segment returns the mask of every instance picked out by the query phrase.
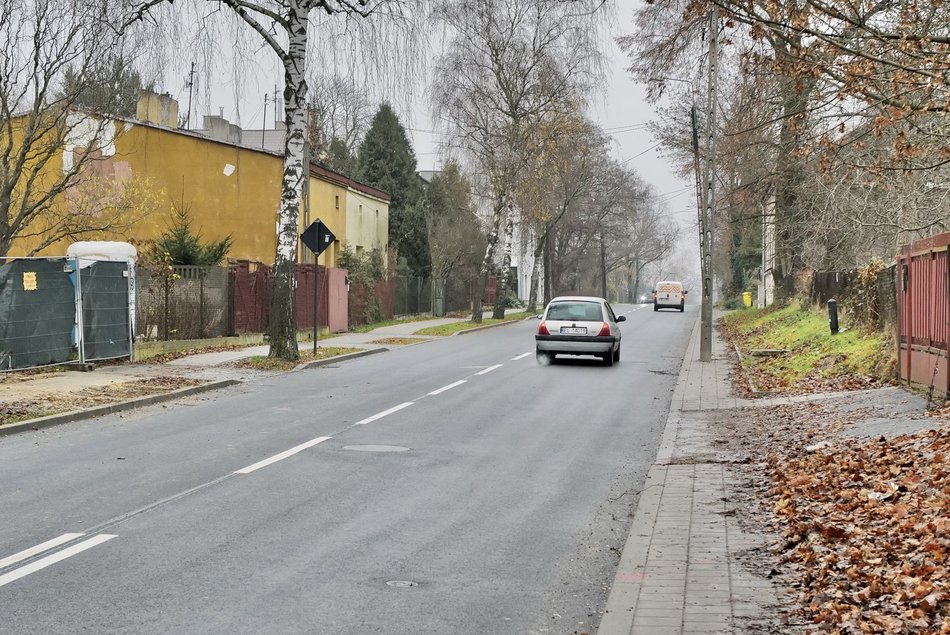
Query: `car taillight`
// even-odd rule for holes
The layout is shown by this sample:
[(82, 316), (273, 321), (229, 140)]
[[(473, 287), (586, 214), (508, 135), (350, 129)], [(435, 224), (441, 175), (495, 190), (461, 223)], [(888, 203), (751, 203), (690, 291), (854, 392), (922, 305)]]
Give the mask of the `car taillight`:
[(542, 321), (539, 326), (538, 330), (538, 334), (541, 335), (549, 335), (549, 332), (546, 326), (545, 322)]
[(602, 327), (598, 335), (600, 337), (609, 336), (611, 335), (609, 323), (603, 323)]

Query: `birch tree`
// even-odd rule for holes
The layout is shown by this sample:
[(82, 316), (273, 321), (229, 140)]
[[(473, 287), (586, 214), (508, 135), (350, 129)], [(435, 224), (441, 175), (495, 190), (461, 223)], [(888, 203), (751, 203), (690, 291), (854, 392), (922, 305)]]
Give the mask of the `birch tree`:
[(505, 247), (496, 298), (495, 315), (504, 311), (501, 304), (507, 289), (511, 256), (511, 233), (517, 184), (530, 158), (526, 150), (541, 121), (552, 113), (574, 110), (600, 59), (595, 39), (601, 3), (593, 0), (447, 0), (437, 14), (450, 29), (450, 38), (438, 63), (433, 95), (436, 114), (446, 123), (456, 142), (478, 168), (487, 184), (491, 210), (485, 248), (472, 309), (472, 322), (482, 321), (482, 301), (488, 276), (494, 265), (499, 242)]
[[(195, 36), (198, 46), (203, 46), (210, 56), (216, 35), (214, 22), (222, 19), (212, 8), (223, 7), (278, 57), (283, 75), (283, 102), (286, 133), (280, 195), (277, 207), (277, 236), (269, 323), (270, 356), (294, 361), (300, 357), (296, 340), (295, 303), (295, 269), (303, 185), (310, 175), (305, 154), (308, 112), (308, 55), (321, 48), (330, 49), (332, 45), (327, 36), (324, 41), (311, 42), (311, 26), (316, 23), (319, 35), (328, 36), (336, 23), (348, 30), (350, 37), (362, 30), (379, 36), (374, 43), (376, 55), (368, 67), (377, 62), (380, 69), (389, 68), (382, 56), (405, 52), (417, 38), (411, 31), (411, 21), (405, 19), (412, 7), (423, 4), (422, 0), (233, 0), (203, 1), (191, 0), (191, 6), (201, 9), (192, 15), (200, 25)], [(139, 7), (139, 16), (153, 15), (162, 24), (163, 0), (148, 0)], [(167, 23), (181, 27), (183, 16), (171, 15)], [(185, 0), (168, 0), (169, 3), (190, 4)], [(413, 64), (402, 64), (402, 71), (412, 68)], [(232, 42), (237, 34), (230, 34)]]

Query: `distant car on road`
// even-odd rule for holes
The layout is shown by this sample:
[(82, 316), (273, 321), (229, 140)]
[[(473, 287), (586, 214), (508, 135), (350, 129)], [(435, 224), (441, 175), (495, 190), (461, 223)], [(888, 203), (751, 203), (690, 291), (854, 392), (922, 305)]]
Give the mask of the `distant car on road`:
[(625, 316), (616, 316), (608, 302), (602, 298), (586, 296), (563, 296), (552, 299), (545, 309), (536, 336), (536, 353), (538, 361), (544, 363), (552, 361), (557, 354), (599, 356), (609, 367), (620, 360), (621, 333), (619, 323), (625, 321)]
[(653, 291), (653, 307), (655, 312), (662, 308), (676, 308), (683, 313), (685, 306), (685, 298), (687, 293), (680, 281), (659, 281)]

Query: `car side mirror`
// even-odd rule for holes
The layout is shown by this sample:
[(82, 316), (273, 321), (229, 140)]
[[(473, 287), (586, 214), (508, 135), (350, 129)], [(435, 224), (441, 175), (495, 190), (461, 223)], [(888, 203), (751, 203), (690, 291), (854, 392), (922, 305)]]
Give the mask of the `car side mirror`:
[(618, 323), (626, 321), (626, 317), (622, 315), (616, 318), (616, 322)]

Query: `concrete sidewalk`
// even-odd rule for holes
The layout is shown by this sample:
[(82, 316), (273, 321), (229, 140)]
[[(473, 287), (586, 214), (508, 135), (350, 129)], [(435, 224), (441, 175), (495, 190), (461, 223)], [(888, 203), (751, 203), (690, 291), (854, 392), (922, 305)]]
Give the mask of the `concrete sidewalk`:
[[(270, 347), (266, 344), (227, 351), (218, 351), (188, 355), (165, 363), (136, 362), (132, 363), (123, 362), (99, 366), (89, 373), (52, 366), (49, 371), (35, 374), (21, 373), (0, 374), (0, 403), (40, 398), (50, 394), (62, 394), (158, 376), (173, 376), (210, 382), (243, 381), (278, 374), (282, 371), (263, 371), (232, 366), (233, 362), (250, 357), (267, 355)], [(408, 340), (428, 341), (437, 338), (415, 335), (416, 331), (428, 327), (467, 321), (468, 318), (435, 318), (430, 320), (413, 321), (382, 327), (363, 333), (345, 333), (319, 340), (319, 346), (354, 348), (365, 350), (374, 350), (396, 348), (407, 344), (382, 343), (378, 341), (393, 338)], [(305, 341), (300, 343), (301, 350), (312, 350), (313, 342)], [(521, 309), (508, 309), (509, 314)], [(486, 318), (492, 316), (490, 311), (485, 314)]]
[(741, 485), (729, 474), (730, 457), (720, 453), (710, 441), (708, 411), (740, 407), (750, 402), (735, 397), (729, 380), (731, 367), (725, 343), (714, 333), (712, 363), (699, 363), (699, 324), (697, 320), (674, 391), (672, 404), (656, 461), (648, 473), (598, 632), (602, 635), (638, 635), (742, 633), (776, 601), (777, 591), (767, 579), (753, 575), (738, 563), (736, 552), (763, 544), (762, 537), (745, 534), (732, 519), (727, 505), (731, 490)]

